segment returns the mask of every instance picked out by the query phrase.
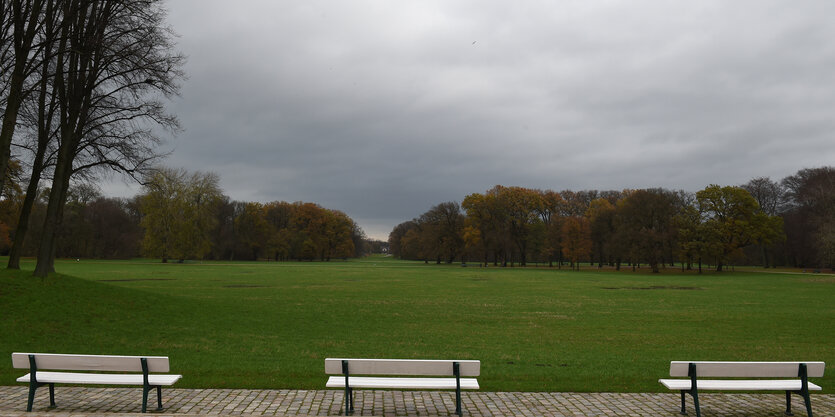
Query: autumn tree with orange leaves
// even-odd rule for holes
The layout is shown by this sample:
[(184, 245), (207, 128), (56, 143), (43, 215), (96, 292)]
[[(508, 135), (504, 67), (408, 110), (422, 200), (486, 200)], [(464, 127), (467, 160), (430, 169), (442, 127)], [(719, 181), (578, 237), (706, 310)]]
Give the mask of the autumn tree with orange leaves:
[(572, 268), (579, 271), (579, 264), (581, 260), (587, 259), (591, 251), (592, 245), (589, 223), (585, 217), (569, 217), (564, 222), (562, 228), (562, 249), (563, 253), (569, 261)]

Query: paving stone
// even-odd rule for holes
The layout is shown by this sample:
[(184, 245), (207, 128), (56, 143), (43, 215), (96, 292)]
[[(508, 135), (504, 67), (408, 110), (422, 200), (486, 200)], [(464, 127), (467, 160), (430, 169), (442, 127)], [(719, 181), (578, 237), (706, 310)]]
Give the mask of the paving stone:
[[(680, 394), (662, 393), (566, 393), (496, 392), (463, 392), (462, 399), (465, 416), (480, 417), (505, 416), (542, 416), (551, 417), (596, 416), (679, 416)], [(187, 417), (200, 415), (221, 416), (255, 416), (266, 415), (289, 416), (342, 416), (344, 404), (344, 392), (340, 390), (285, 390), (163, 389), (163, 411), (149, 413), (155, 416)], [(0, 417), (16, 417), (46, 415), (51, 417), (124, 416), (141, 416), (141, 388), (96, 388), (55, 386), (57, 408), (49, 410), (48, 388), (38, 389), (32, 413), (25, 413), (28, 390), (27, 386), (0, 386)], [(355, 390), (355, 416), (453, 416), (455, 406), (454, 393), (447, 391), (401, 391)], [(707, 417), (781, 417), (785, 408), (785, 394), (700, 394), (702, 416)], [(812, 394), (814, 415), (821, 417), (835, 417), (835, 394)], [(795, 395), (791, 406), (796, 417), (806, 416), (803, 400)], [(149, 397), (149, 411), (156, 406), (156, 397), (153, 391)], [(691, 399), (688, 395), (686, 406), (690, 415), (695, 415)]]

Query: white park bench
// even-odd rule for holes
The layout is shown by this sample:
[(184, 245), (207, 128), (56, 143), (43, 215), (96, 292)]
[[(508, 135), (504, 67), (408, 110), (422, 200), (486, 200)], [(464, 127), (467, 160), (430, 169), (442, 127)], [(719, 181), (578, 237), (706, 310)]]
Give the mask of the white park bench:
[[(823, 377), (825, 362), (720, 362), (704, 361), (698, 362), (672, 361), (670, 367), (670, 377), (689, 377), (689, 379), (660, 379), (659, 382), (669, 389), (681, 391), (681, 414), (686, 414), (685, 405), (685, 394), (689, 393), (693, 398), (697, 417), (701, 417), (698, 395), (698, 390), (729, 391), (786, 391), (786, 414), (791, 416), (791, 394), (795, 393), (803, 397), (808, 417), (812, 417), (811, 404), (809, 390), (821, 390), (821, 387), (809, 382), (808, 377)], [(702, 378), (737, 378), (735, 379), (700, 379)], [(758, 379), (739, 379), (741, 378), (760, 378)]]
[[(164, 374), (149, 374), (153, 372), (169, 372), (169, 357), (156, 357), (61, 354), (27, 353), (12, 353), (13, 368), (29, 368), (29, 373), (17, 379), (18, 382), (29, 383), (27, 411), (31, 412), (36, 388), (49, 384), (50, 408), (55, 407), (54, 394), (54, 384), (135, 385), (143, 386), (142, 413), (146, 413), (148, 393), (153, 387), (157, 390), (158, 410), (162, 410), (161, 386), (171, 386), (180, 379), (182, 375)], [(61, 372), (41, 371), (45, 369), (65, 371), (89, 371), (87, 372)], [(103, 372), (138, 372), (133, 374), (113, 373), (100, 373)]]
[[(325, 363), (325, 372), (329, 375), (341, 375), (329, 377), (326, 387), (331, 388), (345, 388), (345, 415), (350, 414), (354, 411), (353, 396), (353, 388), (386, 389), (408, 389), (439, 390), (450, 389), (456, 391), (456, 414), (462, 416), (461, 389), (478, 390), (479, 386), (476, 378), (461, 378), (480, 376), (480, 360), (420, 360), (398, 359), (358, 359), (326, 358)], [(381, 377), (378, 375), (419, 376), (436, 376), (433, 378)], [(453, 378), (438, 378), (438, 376), (453, 376)]]

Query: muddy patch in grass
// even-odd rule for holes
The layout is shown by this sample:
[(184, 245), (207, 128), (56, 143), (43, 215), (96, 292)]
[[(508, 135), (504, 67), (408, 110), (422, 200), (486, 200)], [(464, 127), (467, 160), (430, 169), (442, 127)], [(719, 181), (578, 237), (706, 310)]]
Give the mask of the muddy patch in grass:
[(807, 278), (802, 279), (799, 281), (806, 283), (822, 283), (835, 284), (835, 276), (819, 276), (821, 277)]
[(703, 290), (703, 288), (697, 287), (670, 286), (651, 286), (647, 287), (601, 287), (602, 289), (613, 290)]
[(267, 286), (258, 285), (238, 284), (235, 284), (231, 285), (226, 285), (222, 287), (224, 288), (266, 288)]
[(96, 281), (103, 282), (127, 282), (148, 281), (172, 281), (176, 279), (170, 278), (138, 278), (136, 279), (101, 279)]

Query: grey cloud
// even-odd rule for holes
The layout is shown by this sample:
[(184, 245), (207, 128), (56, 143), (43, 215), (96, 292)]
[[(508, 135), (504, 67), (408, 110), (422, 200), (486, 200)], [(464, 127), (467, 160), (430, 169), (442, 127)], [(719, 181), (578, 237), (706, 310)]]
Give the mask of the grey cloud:
[(167, 164), (219, 173), (225, 191), (235, 199), (254, 201), (304, 200), (345, 211), (376, 237), (384, 238), (390, 228), (443, 201), (456, 200), (498, 184), (558, 189), (610, 189), (660, 186), (698, 190), (711, 183), (736, 184), (764, 174), (778, 179), (801, 168), (832, 163), (835, 96), (835, 28), (828, 17), (835, 14), (835, 3), (820, 1), (585, 2), (401, 1), (303, 2), (192, 0), (171, 0), (170, 25), (181, 34), (180, 47), (189, 58), (183, 96), (171, 105), (187, 130), (171, 143), (174, 152)]

